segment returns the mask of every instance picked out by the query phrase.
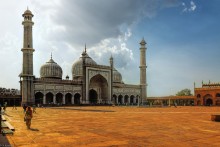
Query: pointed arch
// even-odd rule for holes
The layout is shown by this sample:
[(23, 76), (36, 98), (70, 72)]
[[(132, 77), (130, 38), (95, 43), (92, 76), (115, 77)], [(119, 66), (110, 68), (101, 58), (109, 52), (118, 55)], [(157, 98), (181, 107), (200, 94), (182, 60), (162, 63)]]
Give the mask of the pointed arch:
[(43, 96), (44, 96), (42, 92), (38, 92), (36, 93), (35, 94), (35, 104), (43, 104)]

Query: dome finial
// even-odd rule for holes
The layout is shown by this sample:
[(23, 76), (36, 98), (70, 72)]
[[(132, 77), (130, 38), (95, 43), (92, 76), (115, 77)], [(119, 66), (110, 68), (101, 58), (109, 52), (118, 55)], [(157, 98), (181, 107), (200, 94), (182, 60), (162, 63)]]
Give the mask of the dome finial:
[(27, 5), (27, 10), (29, 10), (28, 6)]
[(51, 52), (51, 60), (52, 58), (52, 50)]

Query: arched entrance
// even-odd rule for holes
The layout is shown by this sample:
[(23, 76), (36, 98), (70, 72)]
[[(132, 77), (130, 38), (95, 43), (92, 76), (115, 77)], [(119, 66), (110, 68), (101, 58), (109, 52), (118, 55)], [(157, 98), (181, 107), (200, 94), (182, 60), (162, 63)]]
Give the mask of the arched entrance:
[(123, 97), (124, 96), (120, 95), (118, 97), (118, 104), (122, 104), (122, 101)]
[(92, 104), (97, 104), (98, 97), (97, 92), (93, 89), (92, 88), (89, 92), (89, 102)]
[(74, 104), (80, 104), (80, 99), (81, 95), (78, 93), (77, 92), (74, 96)]
[(65, 104), (69, 105), (72, 104), (72, 94), (68, 93), (65, 95)]
[(134, 104), (134, 95), (131, 95), (130, 98), (130, 104)]
[(206, 106), (210, 106), (213, 105), (213, 102), (211, 98), (208, 98), (206, 101)]
[(113, 100), (113, 104), (116, 104), (117, 102), (117, 97), (114, 93), (113, 98), (112, 102)]
[(53, 101), (53, 94), (50, 92), (46, 94), (46, 104), (52, 103)]
[(136, 97), (136, 104), (140, 103), (139, 102), (140, 96), (138, 94)]
[(63, 94), (61, 93), (57, 93), (56, 96), (56, 103), (59, 104), (63, 104)]
[(43, 104), (43, 93), (39, 92), (38, 91), (35, 95), (35, 102), (36, 106), (38, 104)]
[(208, 94), (204, 96), (203, 99), (203, 105), (208, 106), (213, 105), (212, 95)]
[[(93, 89), (94, 91), (89, 90), (89, 101), (93, 100), (92, 101), (94, 104), (94, 102), (97, 103), (97, 102), (104, 103), (108, 103), (110, 102), (109, 93), (108, 85), (107, 81), (102, 75), (98, 74), (94, 76), (90, 79), (89, 89)], [(90, 97), (90, 95), (94, 97), (95, 98)]]
[(129, 96), (127, 95), (125, 95), (124, 98), (124, 103), (127, 104), (128, 104), (128, 100)]

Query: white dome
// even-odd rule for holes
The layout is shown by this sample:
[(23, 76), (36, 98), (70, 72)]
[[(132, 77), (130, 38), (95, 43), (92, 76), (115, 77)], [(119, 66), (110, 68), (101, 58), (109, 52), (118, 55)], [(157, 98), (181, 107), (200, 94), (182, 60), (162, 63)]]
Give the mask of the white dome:
[(82, 74), (83, 62), (83, 58), (85, 58), (85, 64), (90, 65), (97, 65), (97, 63), (91, 58), (90, 58), (86, 52), (83, 52), (82, 54), (82, 58), (81, 56), (78, 61), (75, 62), (72, 66), (72, 77), (73, 79), (77, 79), (81, 77), (82, 77), (83, 73)]
[(62, 79), (62, 68), (51, 58), (50, 60), (43, 65), (41, 66), (40, 71), (40, 77), (43, 78), (55, 78)]

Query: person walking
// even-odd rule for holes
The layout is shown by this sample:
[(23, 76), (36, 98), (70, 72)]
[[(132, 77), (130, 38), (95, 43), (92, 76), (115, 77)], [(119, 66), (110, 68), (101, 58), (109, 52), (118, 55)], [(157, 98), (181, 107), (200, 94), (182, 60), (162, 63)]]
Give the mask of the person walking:
[(26, 111), (27, 107), (24, 103), (23, 108), (24, 114)]
[(28, 106), (26, 111), (25, 114), (25, 118), (27, 129), (30, 129), (32, 117), (33, 117), (33, 113), (31, 108), (32, 107)]

